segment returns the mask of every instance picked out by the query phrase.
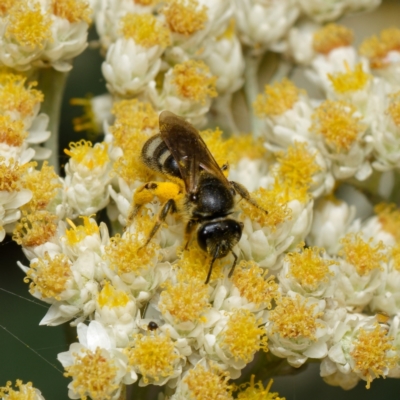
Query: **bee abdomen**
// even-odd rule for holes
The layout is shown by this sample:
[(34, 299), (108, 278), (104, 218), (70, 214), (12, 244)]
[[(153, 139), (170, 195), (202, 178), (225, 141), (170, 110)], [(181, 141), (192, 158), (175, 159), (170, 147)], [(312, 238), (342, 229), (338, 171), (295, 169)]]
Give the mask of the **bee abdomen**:
[(181, 178), (181, 175), (177, 161), (173, 157), (170, 151), (164, 141), (162, 140), (161, 135), (155, 135), (148, 140), (143, 147), (141, 155), (143, 162), (150, 168), (160, 173), (176, 177)]

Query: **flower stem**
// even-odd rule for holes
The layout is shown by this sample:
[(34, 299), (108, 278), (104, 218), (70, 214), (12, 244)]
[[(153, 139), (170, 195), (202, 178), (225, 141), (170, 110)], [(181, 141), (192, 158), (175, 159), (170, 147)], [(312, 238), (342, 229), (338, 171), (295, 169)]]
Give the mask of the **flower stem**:
[(45, 147), (51, 150), (52, 153), (49, 159), (49, 164), (53, 166), (56, 173), (59, 173), (59, 135), (58, 133), (62, 101), (66, 82), (68, 75), (68, 73), (56, 71), (52, 68), (44, 68), (39, 70), (39, 89), (44, 93), (44, 101), (41, 107), (41, 112), (46, 113), (50, 119), (48, 128), (51, 133), (49, 140), (45, 143)]

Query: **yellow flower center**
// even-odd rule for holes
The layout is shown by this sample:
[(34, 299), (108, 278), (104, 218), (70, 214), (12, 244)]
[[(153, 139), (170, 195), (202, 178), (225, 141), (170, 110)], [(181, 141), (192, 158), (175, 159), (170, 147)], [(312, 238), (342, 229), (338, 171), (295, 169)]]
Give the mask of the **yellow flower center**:
[(369, 274), (372, 270), (377, 269), (383, 270), (381, 263), (387, 261), (386, 253), (387, 247), (380, 241), (374, 248), (372, 245), (372, 237), (366, 242), (360, 237), (362, 235), (350, 233), (340, 240), (343, 248), (339, 253), (347, 262), (353, 265), (359, 275), (362, 276)]
[(127, 39), (133, 39), (135, 43), (144, 47), (149, 48), (158, 45), (164, 48), (170, 45), (170, 34), (168, 29), (162, 25), (162, 24), (157, 18), (150, 14), (141, 14), (127, 13), (121, 20), (121, 28), (123, 36)]
[(393, 27), (381, 31), (379, 39), (376, 35), (369, 38), (365, 39), (361, 45), (359, 50), (360, 54), (367, 57), (370, 61), (371, 67), (377, 69), (385, 67), (389, 62), (385, 60), (388, 52), (393, 51), (400, 51), (400, 29)]
[(123, 307), (127, 305), (130, 299), (127, 293), (121, 290), (116, 289), (108, 282), (106, 282), (99, 294), (97, 298), (98, 303), (101, 308), (105, 307), (112, 308), (119, 307)]
[(8, 17), (8, 22), (5, 33), (6, 38), (15, 40), (20, 45), (33, 49), (37, 47), (43, 49), (45, 41), (52, 39), (51, 24), (52, 24), (50, 14), (46, 13), (42, 13), (41, 7), (39, 2), (27, 2), (21, 1), (19, 2), (15, 2), (14, 6), (9, 10)]
[(4, 143), (10, 146), (17, 147), (21, 147), (24, 141), (28, 135), (28, 132), (24, 130), (24, 126), (23, 121), (19, 120), (13, 121), (11, 119), (8, 115), (0, 115), (0, 143)]
[(313, 182), (313, 177), (316, 173), (320, 172), (321, 168), (316, 162), (316, 153), (311, 154), (307, 148), (307, 144), (303, 142), (296, 142), (288, 148), (286, 152), (277, 152), (277, 161), (280, 163), (275, 172), (276, 176), (283, 180), (287, 186), (294, 188), (305, 189), (307, 190)]
[[(143, 248), (144, 240), (143, 236), (139, 238), (138, 234), (125, 234), (123, 238), (118, 234), (111, 238), (109, 243), (105, 248), (104, 258), (109, 262), (110, 268), (117, 272), (120, 275), (132, 273), (137, 276), (141, 274), (144, 270), (148, 269), (154, 259), (159, 246), (151, 241), (147, 246)], [(149, 226), (151, 223), (149, 220)]]
[(393, 260), (393, 265), (395, 269), (396, 270), (400, 272), (400, 245), (397, 245), (391, 249), (391, 256)]
[(13, 390), (11, 386), (12, 385), (11, 380), (7, 382), (5, 387), (0, 387), (0, 397), (5, 400), (36, 400), (38, 397), (35, 388), (34, 389), (31, 382), (23, 384), (21, 380), (17, 380), (15, 385), (18, 389), (18, 391)]
[(387, 336), (387, 330), (383, 328), (376, 322), (374, 330), (366, 330), (362, 328), (358, 334), (356, 342), (352, 351), (351, 350), (351, 355), (355, 362), (354, 371), (361, 374), (367, 381), (366, 389), (369, 389), (371, 383), (374, 379), (387, 374), (387, 370), (395, 367), (399, 358), (396, 353), (396, 349), (393, 345), (393, 337)]
[(31, 280), (32, 281), (29, 286), (29, 290), (31, 294), (39, 292), (43, 298), (52, 298), (60, 301), (60, 295), (66, 288), (66, 284), (72, 275), (71, 268), (71, 263), (67, 256), (63, 254), (58, 254), (51, 258), (49, 254), (46, 252), (43, 258), (39, 258), (37, 261), (32, 263), (27, 273), (27, 277), (23, 280), (27, 283)]
[(176, 87), (177, 91), (179, 95), (190, 100), (204, 104), (208, 97), (216, 97), (217, 93), (215, 88), (217, 77), (212, 76), (208, 66), (202, 61), (189, 60), (174, 66), (173, 71), (172, 85), (173, 83)]
[(258, 326), (263, 323), (261, 319), (257, 320), (253, 313), (246, 309), (238, 309), (231, 314), (227, 323), (226, 327), (221, 334), (221, 347), (230, 353), (235, 360), (236, 361), (241, 360), (248, 363), (253, 359), (255, 352), (261, 349), (266, 353), (268, 350), (267, 338), (264, 326)]
[(270, 309), (272, 300), (276, 298), (278, 294), (279, 287), (275, 280), (274, 276), (267, 277), (268, 270), (260, 268), (254, 261), (248, 261), (242, 260), (236, 268), (232, 278), (232, 282), (238, 289), (241, 296), (245, 298), (250, 302), (258, 306), (265, 304), (268, 309)]
[(110, 359), (107, 354), (103, 354), (107, 351), (97, 348), (94, 353), (88, 349), (82, 349), (80, 354), (73, 354), (76, 358), (74, 364), (65, 368), (66, 372), (64, 376), (73, 378), (72, 385), (74, 392), (78, 393), (81, 398), (86, 399), (88, 395), (92, 400), (110, 400), (119, 386), (115, 382), (118, 370), (115, 364), (114, 360)]
[(321, 283), (327, 283), (334, 274), (329, 267), (338, 263), (335, 261), (322, 258), (322, 255), (326, 250), (316, 247), (310, 248), (304, 248), (304, 243), (300, 244), (298, 252), (292, 252), (288, 253), (284, 260), (290, 264), (289, 275), (296, 279), (304, 289), (310, 292), (316, 290)]
[(72, 228), (66, 230), (65, 237), (70, 245), (75, 245), (84, 240), (88, 236), (94, 235), (99, 233), (99, 227), (95, 221), (86, 216), (79, 217), (83, 220), (83, 225), (76, 226), (71, 220), (67, 219), (67, 221)]
[(330, 23), (315, 32), (313, 38), (313, 47), (316, 52), (323, 54), (329, 54), (333, 50), (340, 47), (345, 47), (350, 45), (353, 41), (353, 31), (343, 26), (332, 23)]
[(371, 75), (363, 71), (362, 63), (358, 63), (355, 68), (352, 72), (347, 64), (346, 65), (347, 72), (339, 72), (334, 75), (328, 74), (328, 78), (329, 78), (336, 93), (342, 93), (352, 92), (364, 89), (368, 82), (372, 79)]
[(300, 95), (304, 93), (304, 91), (296, 87), (291, 81), (285, 78), (280, 82), (276, 82), (271, 85), (265, 85), (264, 94), (259, 94), (253, 104), (253, 106), (255, 113), (259, 118), (266, 117), (272, 117), (281, 115), (288, 110), (290, 110), (298, 100)]
[(149, 378), (158, 381), (163, 378), (168, 377), (173, 374), (176, 361), (180, 359), (180, 356), (175, 349), (174, 343), (169, 336), (164, 336), (156, 334), (147, 336), (140, 334), (135, 335), (134, 340), (134, 347), (126, 350), (130, 365), (137, 369), (142, 376), (145, 383), (149, 383)]
[(63, 185), (59, 181), (59, 177), (54, 171), (53, 166), (48, 166), (48, 164), (45, 160), (40, 171), (36, 170), (29, 171), (23, 178), (23, 184), (25, 188), (32, 191), (33, 196), (29, 203), (22, 207), (27, 208), (31, 210), (40, 210), (45, 209), (56, 196)]
[(206, 370), (202, 365), (197, 365), (196, 367), (189, 370), (183, 381), (187, 385), (190, 392), (190, 400), (211, 400), (215, 399), (222, 400), (234, 400), (231, 394), (232, 390), (232, 386), (229, 383), (229, 376), (228, 372), (223, 371), (216, 367), (211, 367), (210, 370)]
[(42, 92), (32, 88), (38, 84), (35, 82), (29, 82), (25, 88), (26, 78), (20, 75), (9, 73), (0, 73), (0, 109), (3, 113), (12, 112), (19, 112), (23, 117), (32, 116), (39, 103), (43, 101), (44, 97)]
[(17, 224), (13, 232), (13, 240), (25, 247), (39, 246), (49, 241), (56, 233), (58, 220), (57, 216), (47, 211), (36, 211), (23, 217)]
[(0, 4), (0, 16), (3, 16), (7, 14), (10, 9), (11, 9), (15, 2), (15, 0), (2, 0), (2, 1)]
[(323, 135), (327, 144), (331, 147), (338, 153), (342, 151), (349, 151), (351, 147), (363, 133), (367, 127), (364, 124), (360, 123), (361, 118), (354, 115), (356, 108), (351, 104), (339, 101), (326, 100), (316, 109), (312, 117), (313, 123), (309, 130), (317, 134)]
[(193, 279), (188, 282), (179, 282), (173, 285), (169, 283), (165, 285), (166, 289), (161, 294), (158, 306), (163, 314), (168, 313), (173, 317), (176, 323), (187, 322), (205, 322), (206, 320), (203, 315), (210, 307), (208, 292), (208, 287), (201, 281)]
[(71, 157), (74, 161), (83, 165), (88, 169), (92, 170), (98, 167), (101, 167), (109, 161), (108, 150), (108, 146), (105, 142), (95, 144), (94, 147), (90, 141), (82, 140), (78, 142), (71, 142), (69, 145), (71, 150), (65, 149), (64, 151), (67, 155)]
[(238, 388), (239, 391), (237, 395), (237, 399), (242, 400), (285, 400), (285, 398), (279, 397), (279, 394), (275, 392), (270, 392), (271, 387), (274, 381), (271, 378), (268, 384), (265, 388), (261, 380), (255, 383), (255, 375), (251, 375), (250, 382), (244, 383), (246, 384), (241, 384)]
[(35, 163), (29, 163), (21, 165), (13, 159), (9, 159), (6, 163), (4, 157), (0, 157), (0, 191), (4, 191), (8, 192), (19, 191), (22, 187), (22, 178), (25, 173), (29, 167), (35, 165)]
[(167, 6), (162, 10), (171, 31), (180, 34), (188, 36), (200, 30), (204, 29), (206, 23), (208, 19), (207, 11), (207, 7), (205, 6), (200, 7), (198, 0), (171, 0)]
[(317, 304), (308, 304), (307, 300), (302, 298), (298, 294), (295, 298), (285, 297), (278, 301), (275, 309), (270, 312), (269, 320), (273, 323), (272, 332), (277, 334), (283, 338), (296, 340), (303, 338), (312, 341), (316, 341), (315, 335), (317, 330), (322, 325), (316, 320), (324, 314), (315, 310)]
[(390, 101), (389, 108), (388, 106), (387, 112), (391, 117), (396, 126), (400, 128), (400, 92), (396, 92), (396, 93), (389, 95)]
[(52, 8), (54, 15), (67, 20), (71, 23), (79, 22), (84, 21), (89, 24), (91, 23), (91, 15), (92, 11), (89, 5), (86, 1), (80, 0), (52, 0)]
[(379, 221), (382, 226), (383, 230), (391, 234), (395, 238), (397, 242), (400, 241), (400, 211), (394, 203), (389, 204), (387, 203), (380, 203), (373, 208), (378, 217)]

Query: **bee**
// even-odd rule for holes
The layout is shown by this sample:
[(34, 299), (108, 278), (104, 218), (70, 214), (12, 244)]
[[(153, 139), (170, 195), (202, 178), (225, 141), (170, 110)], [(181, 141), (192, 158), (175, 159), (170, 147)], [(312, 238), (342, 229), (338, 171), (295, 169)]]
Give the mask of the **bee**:
[[(149, 168), (167, 177), (172, 182), (149, 182), (137, 190), (134, 197), (134, 209), (132, 217), (138, 212), (139, 208), (153, 196), (162, 198), (164, 193), (168, 193), (170, 198), (164, 198), (164, 203), (158, 218), (143, 248), (150, 242), (169, 213), (179, 212), (186, 216), (186, 226), (185, 231), (186, 243), (185, 250), (190, 242), (192, 234), (196, 229), (197, 241), (201, 249), (211, 256), (211, 260), (205, 284), (209, 282), (215, 260), (222, 258), (230, 253), (235, 257), (228, 276), (232, 277), (238, 258), (233, 249), (242, 237), (243, 223), (229, 217), (234, 211), (236, 194), (254, 206), (261, 209), (250, 196), (246, 188), (237, 182), (229, 181), (223, 172), (227, 165), (220, 167), (215, 160), (196, 128), (186, 121), (169, 111), (163, 111), (159, 117), (160, 134), (156, 134), (146, 141), (142, 149), (141, 158), (144, 164)], [(173, 183), (183, 181), (183, 185)]]

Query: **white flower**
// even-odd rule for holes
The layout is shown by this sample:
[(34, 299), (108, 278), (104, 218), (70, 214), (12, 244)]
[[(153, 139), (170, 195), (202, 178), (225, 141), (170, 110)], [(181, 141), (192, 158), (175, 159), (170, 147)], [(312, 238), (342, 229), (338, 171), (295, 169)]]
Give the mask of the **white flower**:
[(98, 321), (91, 321), (88, 327), (81, 322), (78, 326), (78, 333), (79, 343), (75, 343), (71, 344), (69, 351), (59, 354), (58, 359), (66, 370), (68, 375), (72, 378), (72, 382), (68, 385), (69, 391), (69, 397), (73, 399), (78, 399), (84, 396), (89, 396), (93, 399), (100, 400), (106, 398), (113, 400), (120, 398), (121, 391), (124, 384), (132, 384), (137, 380), (137, 376), (134, 371), (128, 367), (128, 360), (126, 356), (116, 348), (114, 338), (110, 337), (104, 327)]

